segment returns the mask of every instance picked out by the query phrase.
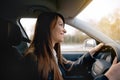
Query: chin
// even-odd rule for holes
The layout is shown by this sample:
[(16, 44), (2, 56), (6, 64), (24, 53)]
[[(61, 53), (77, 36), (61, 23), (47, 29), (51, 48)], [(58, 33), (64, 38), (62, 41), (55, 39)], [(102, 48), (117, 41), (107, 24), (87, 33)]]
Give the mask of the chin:
[(60, 40), (57, 42), (63, 42), (65, 40)]

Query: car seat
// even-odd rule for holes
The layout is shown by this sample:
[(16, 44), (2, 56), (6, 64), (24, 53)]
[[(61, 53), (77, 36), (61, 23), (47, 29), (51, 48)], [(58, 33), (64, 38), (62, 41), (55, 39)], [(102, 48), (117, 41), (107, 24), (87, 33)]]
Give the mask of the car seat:
[[(0, 49), (2, 49), (0, 53), (1, 53), (0, 59), (1, 63), (0, 70), (1, 75), (0, 80), (37, 80), (37, 75), (38, 77), (37, 72), (36, 63), (34, 63), (31, 59), (23, 58), (23, 54), (22, 56), (21, 53), (16, 46), (20, 45), (22, 41), (26, 41), (28, 41), (24, 39), (21, 32), (20, 27), (18, 25), (8, 21), (9, 20), (6, 20), (0, 19), (0, 27), (1, 25), (0, 29), (1, 33), (0, 35), (1, 39), (1, 41), (0, 41), (2, 45), (0, 45), (2, 48)], [(28, 42), (24, 42), (26, 43)]]
[(4, 51), (4, 55), (1, 56), (3, 57), (2, 60), (3, 64), (2, 71), (2, 79), (7, 80), (11, 79), (12, 80), (22, 80), (22, 75), (21, 75), (23, 72), (22, 64), (21, 60), (22, 56), (20, 52), (19, 52), (15, 46), (19, 45), (21, 43), (22, 39), (22, 35), (20, 29), (17, 25), (7, 21), (6, 23), (8, 28), (7, 44), (7, 49), (4, 49), (7, 51)]

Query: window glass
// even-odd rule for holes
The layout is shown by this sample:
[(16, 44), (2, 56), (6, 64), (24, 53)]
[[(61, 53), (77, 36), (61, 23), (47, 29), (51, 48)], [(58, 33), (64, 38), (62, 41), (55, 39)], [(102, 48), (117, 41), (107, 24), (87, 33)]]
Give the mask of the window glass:
[(34, 33), (35, 25), (37, 19), (35, 18), (22, 18), (21, 17), (20, 22), (22, 25), (28, 36), (31, 41)]
[[(66, 24), (65, 27), (65, 28), (67, 32), (65, 35), (64, 42), (62, 44), (62, 51), (86, 51), (87, 49), (86, 50), (84, 44), (87, 39), (90, 39), (90, 37), (84, 33), (77, 29), (71, 26)], [(87, 43), (86, 42), (86, 44), (87, 44)]]
[[(88, 47), (90, 48), (89, 49), (93, 47), (93, 46), (90, 47), (91, 46), (86, 46), (84, 45), (89, 44), (85, 41), (91, 38), (84, 33), (69, 25), (65, 24), (65, 28), (67, 32), (65, 35), (64, 42), (62, 42), (61, 46), (61, 50), (64, 51), (86, 51), (87, 50), (88, 51), (87, 47)], [(35, 18), (22, 18), (20, 21), (20, 22), (25, 30), (29, 38), (32, 40), (34, 32), (36, 20)], [(91, 44), (93, 44), (93, 42), (91, 41), (88, 42)]]
[(102, 32), (108, 36), (112, 39), (119, 43), (120, 45), (120, 39), (119, 35), (120, 31), (120, 0), (92, 0), (90, 4), (81, 12), (77, 15), (77, 19), (78, 18), (89, 23), (94, 27), (98, 29)]

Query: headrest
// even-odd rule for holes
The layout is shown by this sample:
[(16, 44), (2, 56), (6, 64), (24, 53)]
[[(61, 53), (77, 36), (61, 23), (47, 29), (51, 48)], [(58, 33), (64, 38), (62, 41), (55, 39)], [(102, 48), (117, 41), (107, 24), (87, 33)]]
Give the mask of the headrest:
[(11, 46), (15, 46), (19, 45), (22, 40), (22, 34), (19, 26), (15, 24), (11, 23), (8, 23), (8, 44), (13, 45)]

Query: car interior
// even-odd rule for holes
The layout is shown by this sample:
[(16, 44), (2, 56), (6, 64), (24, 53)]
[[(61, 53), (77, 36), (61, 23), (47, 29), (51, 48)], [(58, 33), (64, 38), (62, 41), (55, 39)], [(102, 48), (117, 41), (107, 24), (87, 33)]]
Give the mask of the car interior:
[[(89, 28), (88, 25), (84, 25), (87, 23), (83, 23), (76, 19), (75, 20), (76, 15), (82, 11), (87, 5), (89, 5), (92, 0), (4, 0), (4, 1), (0, 3), (0, 11), (1, 9), (0, 16), (0, 32), (1, 42), (0, 40), (1, 46), (1, 57), (2, 65), (0, 70), (2, 75), (1, 80), (9, 80), (7, 79), (16, 80), (37, 80), (37, 75), (36, 71), (37, 67), (34, 61), (29, 60), (31, 59), (20, 60), (24, 57), (23, 55), (24, 51), (29, 47), (28, 44), (30, 44), (30, 40), (26, 32), (20, 22), (20, 19), (23, 18), (36, 18), (39, 14), (43, 12), (47, 12), (52, 11), (61, 13), (65, 18), (67, 24), (68, 24), (78, 29), (79, 30), (81, 30), (87, 34), (91, 37), (95, 39), (96, 43), (97, 44), (101, 43), (99, 42), (110, 43), (108, 46), (104, 46), (101, 50), (97, 52), (98, 54), (94, 56), (96, 60), (95, 63), (92, 64), (84, 69), (80, 69), (80, 71), (72, 71), (64, 76), (67, 78), (64, 80), (93, 80), (93, 78), (97, 76), (106, 72), (110, 67), (115, 56), (117, 56), (119, 62), (120, 60), (120, 45), (119, 45), (115, 42), (102, 34), (93, 29)], [(80, 51), (82, 52), (63, 52), (63, 55), (66, 59), (74, 61), (76, 60), (84, 54), (84, 52)], [(80, 25), (84, 26), (82, 27), (78, 26)], [(101, 38), (106, 38), (102, 40), (101, 39)], [(87, 30), (85, 29), (83, 28), (87, 28)], [(96, 34), (93, 33), (96, 32)], [(7, 51), (6, 49), (7, 47)]]

